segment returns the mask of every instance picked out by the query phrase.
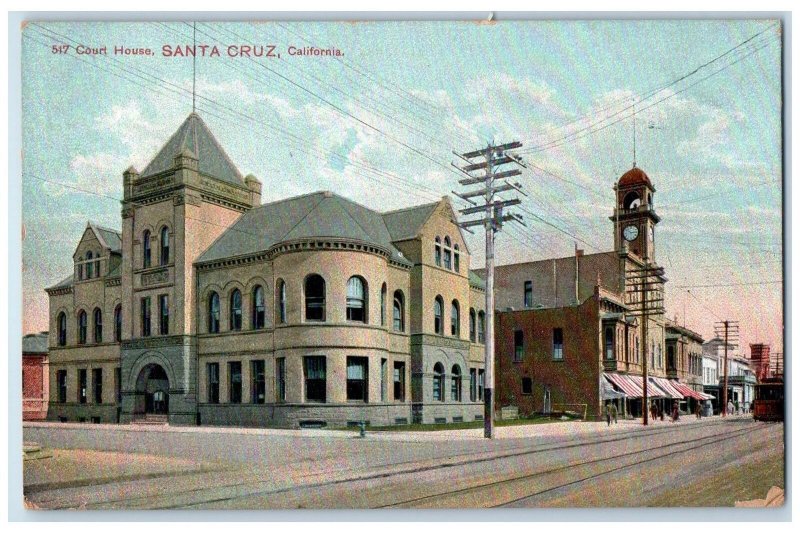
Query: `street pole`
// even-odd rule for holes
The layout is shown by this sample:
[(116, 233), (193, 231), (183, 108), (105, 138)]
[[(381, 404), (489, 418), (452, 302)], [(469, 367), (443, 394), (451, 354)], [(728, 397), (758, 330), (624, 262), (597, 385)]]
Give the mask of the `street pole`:
[(728, 397), (728, 353), (729, 347), (738, 347), (739, 333), (739, 321), (724, 320), (715, 324), (715, 333), (718, 339), (721, 334), (724, 335), (723, 385), (721, 413), (722, 417), (726, 417), (727, 413)]
[[(460, 227), (469, 231), (468, 227), (483, 225), (485, 230), (485, 260), (486, 278), (484, 350), (484, 438), (494, 438), (494, 339), (494, 234), (501, 230), (503, 221), (514, 221), (522, 224), (521, 217), (515, 214), (503, 214), (503, 208), (519, 204), (519, 199), (496, 199), (496, 193), (513, 190), (524, 194), (519, 184), (505, 183), (496, 187), (495, 181), (522, 174), (519, 169), (495, 172), (496, 167), (509, 163), (514, 163), (526, 167), (519, 157), (507, 151), (522, 146), (521, 142), (513, 142), (502, 145), (490, 145), (483, 149), (461, 154), (454, 153), (468, 164), (461, 167), (454, 165), (467, 177), (458, 182), (462, 185), (471, 185), (482, 184), (482, 188), (455, 194), (474, 206), (459, 211), (464, 215), (482, 214), (480, 219), (458, 223)], [(480, 178), (469, 173), (481, 169), (485, 169), (485, 175)], [(476, 204), (471, 198), (481, 198), (485, 201), (483, 205)], [(471, 158), (482, 157), (485, 161), (473, 163)]]
[(729, 323), (726, 319), (724, 322), (725, 333), (724, 348), (724, 378), (723, 401), (723, 417), (725, 417), (727, 412), (728, 396), (728, 362), (727, 364), (728, 356), (728, 337)]
[[(647, 348), (648, 312), (647, 295), (646, 288), (648, 284), (649, 277), (645, 277), (642, 282), (641, 289), (641, 299), (643, 306), (642, 321), (643, 319), (642, 329), (643, 347), (642, 345), (643, 363), (643, 425), (647, 426), (649, 421), (648, 389), (647, 385), (648, 379)], [(645, 272), (648, 272), (648, 265), (646, 262), (645, 267)]]

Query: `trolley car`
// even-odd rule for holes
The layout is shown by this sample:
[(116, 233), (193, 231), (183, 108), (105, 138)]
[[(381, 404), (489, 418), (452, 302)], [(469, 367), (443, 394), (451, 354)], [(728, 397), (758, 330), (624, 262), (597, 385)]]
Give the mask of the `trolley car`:
[(772, 421), (784, 421), (784, 383), (782, 378), (767, 378), (762, 382), (755, 385), (755, 399), (753, 403), (753, 416), (755, 420)]

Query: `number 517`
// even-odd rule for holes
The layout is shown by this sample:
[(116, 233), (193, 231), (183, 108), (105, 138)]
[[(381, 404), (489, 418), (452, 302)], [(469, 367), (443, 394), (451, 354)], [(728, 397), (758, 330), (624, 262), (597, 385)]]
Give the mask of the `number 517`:
[(62, 45), (52, 45), (52, 53), (55, 54), (66, 54), (68, 51), (71, 45), (65, 44)]

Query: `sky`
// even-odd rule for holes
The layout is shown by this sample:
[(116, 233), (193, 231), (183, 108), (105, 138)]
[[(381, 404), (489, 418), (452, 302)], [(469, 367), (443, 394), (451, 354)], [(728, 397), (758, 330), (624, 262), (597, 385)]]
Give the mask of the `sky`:
[[(219, 57), (165, 57), (163, 51), (193, 44), (192, 23), (28, 23), (23, 32), (23, 280), (25, 333), (47, 330), (47, 296), (44, 290), (72, 273), (72, 256), (88, 220), (119, 230), (123, 171), (132, 165), (141, 171), (192, 110), (193, 68), (197, 110), (243, 174), (252, 173), (262, 181), (264, 203), (325, 188), (381, 211), (434, 201), (459, 189), (454, 151), (463, 153), (496, 142), (520, 141), (528, 168), (518, 180), (527, 194), (518, 210), (527, 226), (506, 225), (496, 240), (498, 264), (567, 256), (578, 246), (589, 253), (613, 249), (613, 184), (634, 163), (645, 171), (655, 186), (654, 204), (661, 221), (656, 228), (656, 261), (666, 269), (666, 315), (711, 339), (717, 320), (739, 320), (742, 346), (762, 341), (783, 352), (781, 32), (775, 20), (593, 21), (299, 23), (295, 22), (196, 23), (196, 42), (220, 49)], [(231, 57), (230, 45), (271, 48), (278, 57)], [(483, 267), (483, 235), (467, 235), (474, 269)], [(339, 57), (290, 55), (291, 50), (310, 46), (341, 51)], [(152, 55), (115, 55), (117, 47), (151, 50)], [(105, 55), (76, 54), (76, 46), (107, 50)]]

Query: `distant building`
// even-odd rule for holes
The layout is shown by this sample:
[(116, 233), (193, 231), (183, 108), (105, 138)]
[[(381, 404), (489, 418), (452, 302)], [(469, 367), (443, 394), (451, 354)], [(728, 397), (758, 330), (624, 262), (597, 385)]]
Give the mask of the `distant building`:
[[(702, 347), (704, 340), (700, 334), (678, 324), (672, 321), (667, 320), (665, 324), (665, 340), (667, 355), (667, 377), (684, 383), (694, 391), (700, 393), (704, 393), (703, 374), (703, 352)], [(686, 406), (688, 411), (692, 411), (697, 399), (689, 398)]]
[(756, 376), (757, 381), (762, 381), (766, 378), (771, 376), (772, 369), (770, 367), (770, 346), (762, 343), (755, 344), (750, 344), (751, 354), (750, 353), (751, 368)]
[[(754, 398), (754, 388), (756, 381), (756, 376), (751, 368), (750, 360), (743, 356), (738, 352), (737, 348), (729, 343), (727, 358), (727, 377), (728, 391), (727, 398), (736, 405), (749, 405)], [(716, 360), (718, 380), (716, 386), (715, 392), (711, 392), (716, 398), (715, 409), (720, 409), (723, 398), (725, 375), (725, 341), (717, 336), (703, 344), (703, 354), (710, 359)], [(704, 386), (707, 392), (713, 389), (713, 385)]]
[(23, 404), (23, 420), (43, 420), (47, 416), (49, 393), (48, 344), (48, 331), (37, 334), (28, 334), (23, 337), (22, 344), (22, 382)]

